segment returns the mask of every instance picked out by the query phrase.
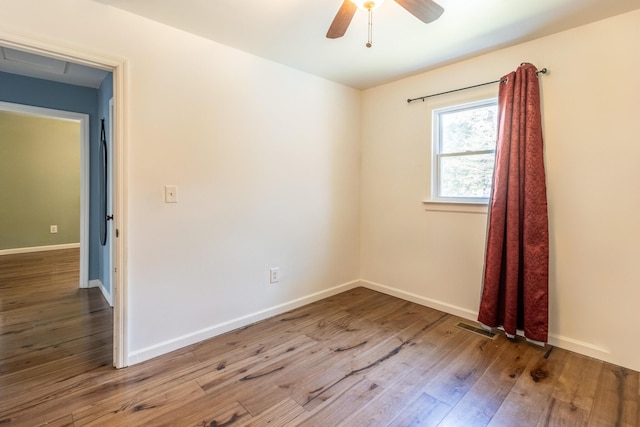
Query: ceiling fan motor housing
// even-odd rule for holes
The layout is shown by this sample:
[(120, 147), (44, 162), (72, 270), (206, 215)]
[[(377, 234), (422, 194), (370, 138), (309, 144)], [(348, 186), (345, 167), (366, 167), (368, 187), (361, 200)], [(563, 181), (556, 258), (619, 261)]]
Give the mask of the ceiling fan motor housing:
[(351, 0), (358, 8), (366, 10), (372, 10), (376, 8), (382, 4), (384, 0), (380, 0), (376, 1), (372, 0)]

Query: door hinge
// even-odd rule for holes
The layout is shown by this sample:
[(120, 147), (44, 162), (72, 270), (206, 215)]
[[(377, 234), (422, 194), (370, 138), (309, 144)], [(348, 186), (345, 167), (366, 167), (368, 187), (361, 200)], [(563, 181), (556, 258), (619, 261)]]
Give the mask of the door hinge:
[(115, 231), (116, 238), (120, 237), (119, 236), (119, 231), (117, 228)]

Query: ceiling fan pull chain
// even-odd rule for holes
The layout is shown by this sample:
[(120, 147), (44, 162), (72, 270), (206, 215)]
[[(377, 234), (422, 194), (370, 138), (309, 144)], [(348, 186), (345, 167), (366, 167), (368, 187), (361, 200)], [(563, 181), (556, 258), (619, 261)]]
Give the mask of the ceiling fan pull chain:
[(372, 7), (368, 7), (368, 42), (366, 43), (366, 47), (369, 48), (372, 46)]

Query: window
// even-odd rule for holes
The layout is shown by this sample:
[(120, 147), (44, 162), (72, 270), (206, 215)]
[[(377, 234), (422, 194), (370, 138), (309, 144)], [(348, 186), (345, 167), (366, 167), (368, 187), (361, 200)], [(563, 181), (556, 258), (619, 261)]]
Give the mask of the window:
[(487, 203), (490, 196), (492, 184), (497, 134), (497, 98), (440, 108), (433, 110), (433, 155), (431, 200), (437, 202)]

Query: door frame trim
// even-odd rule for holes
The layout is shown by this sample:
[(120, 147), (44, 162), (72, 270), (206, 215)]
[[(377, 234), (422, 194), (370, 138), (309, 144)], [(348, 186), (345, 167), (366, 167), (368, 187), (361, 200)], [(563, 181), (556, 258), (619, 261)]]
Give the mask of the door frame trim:
[(118, 230), (119, 237), (113, 242), (115, 254), (113, 261), (113, 266), (116, 270), (114, 276), (116, 280), (112, 285), (112, 294), (114, 305), (113, 328), (113, 365), (117, 368), (122, 368), (128, 366), (128, 326), (127, 303), (128, 297), (127, 278), (127, 176), (125, 147), (126, 147), (127, 126), (126, 95), (128, 62), (125, 58), (107, 57), (100, 53), (87, 52), (59, 45), (52, 44), (44, 40), (38, 40), (0, 31), (0, 45), (35, 54), (77, 63), (87, 66), (105, 70), (113, 73), (114, 90), (113, 94), (115, 115), (113, 141), (114, 160), (113, 164), (114, 172), (113, 205), (114, 225)]

